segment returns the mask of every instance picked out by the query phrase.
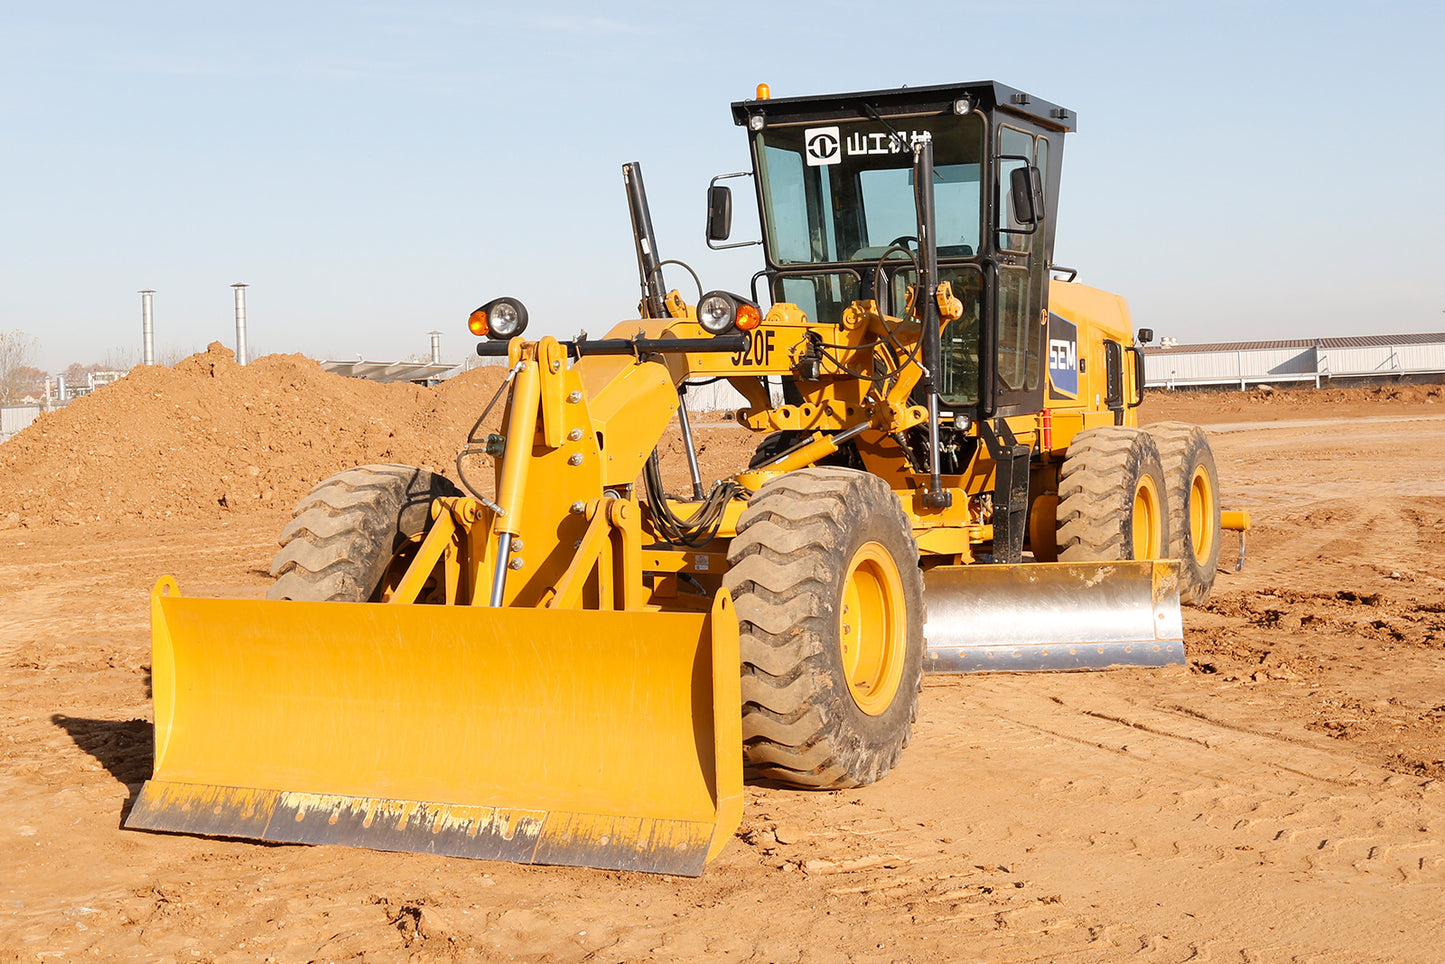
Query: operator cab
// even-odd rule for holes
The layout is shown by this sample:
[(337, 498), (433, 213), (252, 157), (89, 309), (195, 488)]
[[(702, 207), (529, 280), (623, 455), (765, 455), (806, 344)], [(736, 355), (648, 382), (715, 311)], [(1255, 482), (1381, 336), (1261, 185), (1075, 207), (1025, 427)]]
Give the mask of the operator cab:
[[(772, 301), (796, 303), (814, 322), (838, 324), (852, 302), (875, 300), (885, 314), (902, 317), (907, 287), (917, 281), (919, 262), (914, 143), (924, 134), (932, 138), (937, 281), (949, 283), (964, 312), (944, 328), (936, 383), (942, 408), (983, 418), (1040, 411), (1043, 404), (1047, 295), (1063, 135), (1074, 129), (1075, 113), (995, 82), (983, 82), (836, 95), (743, 101), (732, 104), (735, 122), (749, 131), (766, 263), (763, 273)], [(710, 243), (726, 239), (725, 218), (709, 218)], [(731, 207), (725, 188), (714, 186), (709, 210)]]

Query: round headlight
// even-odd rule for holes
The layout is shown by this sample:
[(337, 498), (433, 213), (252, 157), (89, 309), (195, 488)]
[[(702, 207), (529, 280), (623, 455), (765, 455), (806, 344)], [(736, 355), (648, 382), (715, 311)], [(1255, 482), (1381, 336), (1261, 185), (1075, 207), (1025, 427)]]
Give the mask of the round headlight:
[(490, 331), (497, 337), (509, 338), (516, 334), (523, 325), (523, 316), (518, 305), (508, 302), (499, 302), (488, 314)]
[(698, 323), (711, 334), (718, 335), (728, 331), (733, 325), (736, 313), (736, 305), (732, 297), (723, 292), (711, 292), (701, 298), (697, 307)]
[(469, 320), (469, 330), (478, 335), (484, 335), (495, 340), (506, 340), (522, 333), (526, 328), (528, 316), (525, 306), (518, 300), (511, 298), (500, 298), (492, 301), (473, 312)]
[(761, 113), (751, 113), (748, 118), (748, 125), (749, 129), (755, 132), (762, 131), (766, 125), (766, 121), (765, 116)]

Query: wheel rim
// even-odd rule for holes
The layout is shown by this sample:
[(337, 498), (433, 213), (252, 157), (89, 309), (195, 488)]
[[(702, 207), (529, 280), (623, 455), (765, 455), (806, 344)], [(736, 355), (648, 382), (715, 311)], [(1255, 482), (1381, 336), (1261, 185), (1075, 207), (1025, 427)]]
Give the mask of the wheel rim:
[(868, 542), (852, 556), (845, 575), (842, 606), (839, 616), (839, 642), (845, 678), (854, 703), (866, 714), (876, 716), (886, 711), (893, 702), (900, 685), (906, 648), (906, 619), (902, 581), (895, 564), (885, 548), (877, 542)]
[(1143, 475), (1135, 486), (1132, 520), (1133, 559), (1156, 559), (1162, 557), (1162, 514), (1158, 486), (1151, 475)]
[(1206, 564), (1212, 552), (1214, 538), (1215, 496), (1208, 472), (1201, 466), (1196, 466), (1192, 477), (1189, 495), (1189, 522), (1192, 551), (1196, 562), (1201, 565)]

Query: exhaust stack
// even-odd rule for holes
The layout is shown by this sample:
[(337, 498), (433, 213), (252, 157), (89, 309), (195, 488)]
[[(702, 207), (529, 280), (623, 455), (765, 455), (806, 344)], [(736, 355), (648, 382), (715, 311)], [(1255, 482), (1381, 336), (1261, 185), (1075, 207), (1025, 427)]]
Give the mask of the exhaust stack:
[(246, 284), (242, 283), (232, 285), (235, 292), (236, 360), (241, 365), (247, 364), (246, 318), (245, 295)]
[(153, 314), (153, 289), (145, 289), (139, 292), (142, 296), (143, 346), (143, 364), (149, 366), (154, 365)]

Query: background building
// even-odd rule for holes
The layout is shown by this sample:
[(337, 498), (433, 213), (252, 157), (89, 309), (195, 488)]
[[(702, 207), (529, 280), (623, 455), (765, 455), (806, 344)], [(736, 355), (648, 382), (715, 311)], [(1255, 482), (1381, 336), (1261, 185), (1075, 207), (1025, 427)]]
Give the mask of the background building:
[(1174, 389), (1218, 386), (1244, 389), (1255, 384), (1307, 383), (1316, 387), (1383, 380), (1406, 381), (1440, 381), (1445, 375), (1445, 333), (1429, 333), (1188, 345), (1166, 344), (1145, 348), (1146, 385)]

